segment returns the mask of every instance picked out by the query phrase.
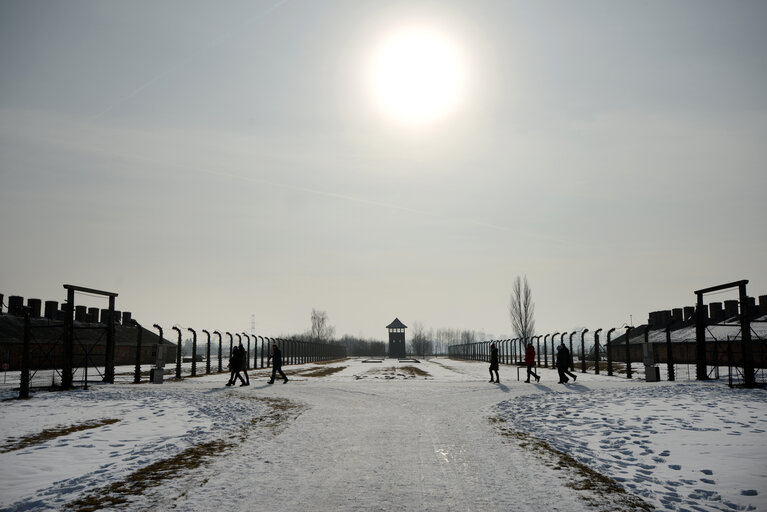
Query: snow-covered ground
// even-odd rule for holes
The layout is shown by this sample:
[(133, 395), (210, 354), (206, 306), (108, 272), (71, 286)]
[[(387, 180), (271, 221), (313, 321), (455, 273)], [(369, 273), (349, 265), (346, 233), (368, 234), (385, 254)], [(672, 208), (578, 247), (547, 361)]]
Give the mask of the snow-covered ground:
[[(651, 383), (577, 372), (577, 382), (559, 386), (555, 370), (540, 370), (540, 384), (518, 382), (516, 368), (501, 366), (502, 384), (488, 384), (487, 364), (440, 359), (410, 363), (387, 360), (371, 363), (356, 359), (327, 364), (285, 367), (292, 381), (268, 386), (266, 370), (252, 371), (250, 387), (224, 387), (227, 375), (213, 375), (159, 385), (137, 384), (93, 385), (90, 389), (61, 393), (37, 392), (29, 401), (7, 400), (0, 403), (0, 506), (1, 510), (89, 509), (162, 510), (239, 510), (247, 508), (294, 510), (633, 510), (652, 507), (662, 510), (767, 510), (767, 391), (731, 389), (722, 382)], [(92, 426), (16, 448), (18, 439), (60, 426)], [(593, 470), (619, 483), (628, 495), (582, 484), (595, 479)], [(0, 388), (3, 399), (17, 395), (8, 386)], [(567, 454), (581, 465), (567, 463)]]

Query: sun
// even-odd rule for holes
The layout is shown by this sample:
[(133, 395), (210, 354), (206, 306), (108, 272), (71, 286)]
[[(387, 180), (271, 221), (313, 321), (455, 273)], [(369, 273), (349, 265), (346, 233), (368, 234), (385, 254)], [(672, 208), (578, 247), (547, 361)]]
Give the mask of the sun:
[(376, 104), (388, 116), (405, 123), (418, 125), (430, 123), (444, 118), (456, 110), (464, 93), (466, 74), (463, 58), (457, 46), (444, 34), (436, 29), (423, 27), (407, 27), (393, 32), (380, 43), (372, 58), (369, 75), (371, 90)]

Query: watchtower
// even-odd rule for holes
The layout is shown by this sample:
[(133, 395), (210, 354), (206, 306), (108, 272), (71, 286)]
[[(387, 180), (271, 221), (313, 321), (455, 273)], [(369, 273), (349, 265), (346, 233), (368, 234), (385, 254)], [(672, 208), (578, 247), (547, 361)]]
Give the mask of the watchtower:
[(402, 323), (397, 317), (395, 320), (387, 326), (389, 333), (389, 358), (406, 358), (405, 339), (405, 329), (408, 327)]

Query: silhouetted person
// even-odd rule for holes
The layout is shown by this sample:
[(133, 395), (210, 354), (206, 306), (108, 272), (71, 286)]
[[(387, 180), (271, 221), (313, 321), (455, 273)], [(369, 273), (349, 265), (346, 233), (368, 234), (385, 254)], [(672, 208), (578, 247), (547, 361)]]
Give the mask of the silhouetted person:
[(282, 362), (281, 352), (276, 343), (271, 347), (273, 348), (272, 353), (269, 357), (272, 359), (272, 375), (270, 381), (268, 381), (269, 384), (273, 384), (275, 379), (276, 373), (279, 372), (283, 379), (283, 383), (287, 383), (288, 379), (284, 373), (281, 368)]
[[(499, 363), (498, 356), (498, 350), (494, 342), (490, 345), (491, 353), (489, 370), (491, 378), (489, 382), (494, 383), (492, 382), (500, 383), (498, 372)], [(493, 372), (495, 372), (495, 381), (493, 378)]]
[(240, 355), (240, 370), (244, 374), (245, 382), (240, 386), (249, 386), (249, 377), (247, 372), (248, 360), (248, 355), (243, 345), (240, 343), (239, 347)]
[(529, 341), (526, 350), (525, 359), (525, 363), (527, 367), (527, 378), (526, 383), (530, 383), (530, 376), (532, 375), (536, 380), (536, 382), (539, 382), (540, 378), (534, 371), (533, 369), (536, 363), (535, 358), (536, 354), (535, 350), (531, 341)]
[(233, 348), (230, 355), (229, 368), (231, 372), (229, 382), (225, 385), (230, 386), (235, 384), (238, 378), (241, 382), (242, 387), (250, 384), (239, 374), (244, 364), (244, 349), (241, 344)]
[(556, 362), (560, 380), (559, 381), (560, 384), (565, 384), (569, 382), (568, 375), (572, 377), (575, 382), (577, 376), (569, 371), (571, 363), (571, 355), (569, 349), (562, 343), (558, 348)]

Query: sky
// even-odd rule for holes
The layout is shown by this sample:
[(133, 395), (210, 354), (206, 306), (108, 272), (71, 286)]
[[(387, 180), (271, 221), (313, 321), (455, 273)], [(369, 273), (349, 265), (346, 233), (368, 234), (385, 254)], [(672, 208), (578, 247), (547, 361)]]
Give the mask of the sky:
[[(526, 275), (532, 289), (538, 333), (644, 323), (650, 311), (695, 304), (694, 290), (747, 278), (750, 295), (766, 295), (767, 148), (767, 5), (762, 2), (673, 1), (623, 2), (407, 1), (143, 1), (0, 2), (0, 294), (64, 301), (64, 283), (117, 292), (117, 310), (130, 311), (141, 324), (244, 331), (274, 336), (309, 331), (312, 308), (326, 312), (337, 333), (386, 340), (386, 326), (396, 317), (411, 327), (472, 329), (496, 338), (512, 336), (508, 310), (513, 279)], [(458, 71), (441, 79), (459, 91), (434, 120), (398, 118), (375, 94), (371, 77), (383, 44), (406, 29), (438, 34), (449, 43), (449, 60)], [(411, 68), (405, 82), (430, 66), (428, 56)], [(441, 84), (436, 82), (415, 105), (440, 96)], [(107, 306), (92, 297), (78, 297), (78, 303)]]

